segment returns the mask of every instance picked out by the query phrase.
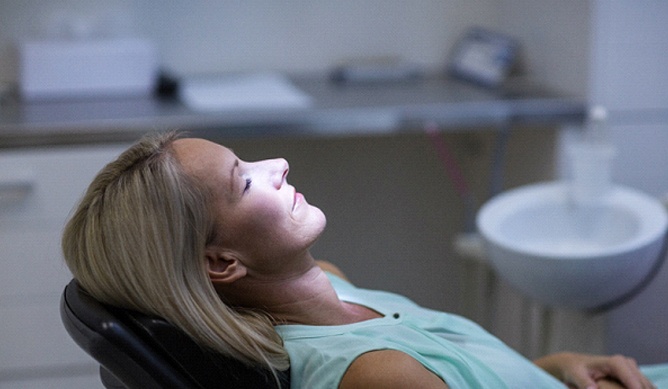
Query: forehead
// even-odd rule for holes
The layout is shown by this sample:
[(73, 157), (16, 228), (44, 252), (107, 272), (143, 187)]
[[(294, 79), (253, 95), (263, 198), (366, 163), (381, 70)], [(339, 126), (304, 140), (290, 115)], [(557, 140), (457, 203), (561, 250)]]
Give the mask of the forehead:
[(191, 138), (185, 138), (174, 141), (172, 145), (175, 156), (184, 169), (187, 173), (199, 178), (209, 178), (217, 172), (224, 170), (232, 169), (237, 159), (233, 152), (229, 149), (221, 145), (203, 139)]

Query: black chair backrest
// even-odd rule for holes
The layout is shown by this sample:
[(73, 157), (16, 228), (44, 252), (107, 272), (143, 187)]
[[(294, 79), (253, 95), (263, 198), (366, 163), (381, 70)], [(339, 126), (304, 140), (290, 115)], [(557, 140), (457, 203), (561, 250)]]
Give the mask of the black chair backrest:
[[(237, 388), (278, 388), (275, 378), (267, 369), (249, 366), (235, 359), (203, 349), (184, 333), (163, 319), (149, 316), (130, 310), (110, 306), (99, 302), (86, 292), (75, 279), (65, 287), (61, 300), (60, 313), (66, 330), (78, 345), (99, 363), (102, 382), (108, 388)], [(280, 388), (289, 388), (289, 371), (279, 373)]]

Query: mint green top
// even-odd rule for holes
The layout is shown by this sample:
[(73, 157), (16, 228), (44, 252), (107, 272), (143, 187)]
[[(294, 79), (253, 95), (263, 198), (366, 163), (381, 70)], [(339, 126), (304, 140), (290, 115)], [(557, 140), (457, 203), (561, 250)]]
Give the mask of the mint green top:
[(291, 388), (316, 389), (321, 388), (336, 389), (348, 367), (360, 355), (370, 351), (391, 349), (407, 353), (444, 380), (452, 388), (562, 388), (566, 387), (551, 376), (474, 323), (462, 317), (420, 307), (407, 298), (391, 293), (361, 289), (335, 276), (328, 274), (340, 298), (344, 301), (365, 306), (381, 313), (384, 317), (346, 325), (330, 326), (284, 325), (276, 326), (276, 330), (283, 339), (291, 361)]

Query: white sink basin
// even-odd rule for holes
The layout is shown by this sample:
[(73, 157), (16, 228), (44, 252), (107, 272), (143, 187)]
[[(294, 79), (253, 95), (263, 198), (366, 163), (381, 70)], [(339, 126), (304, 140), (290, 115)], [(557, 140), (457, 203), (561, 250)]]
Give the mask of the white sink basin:
[(570, 201), (567, 183), (553, 182), (526, 186), (505, 192), (488, 201), (478, 213), (477, 226), (485, 242), (488, 257), (499, 275), (529, 297), (548, 305), (587, 309), (596, 308), (624, 296), (643, 282), (659, 259), (668, 225), (666, 210), (658, 200), (632, 189), (616, 186), (596, 205), (575, 205)]

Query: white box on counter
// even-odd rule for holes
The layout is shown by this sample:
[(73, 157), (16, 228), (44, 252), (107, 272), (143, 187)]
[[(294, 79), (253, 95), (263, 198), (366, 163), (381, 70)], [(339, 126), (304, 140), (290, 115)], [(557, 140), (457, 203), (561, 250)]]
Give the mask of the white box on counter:
[(158, 67), (156, 49), (149, 40), (136, 38), (115, 38), (113, 39), (57, 40), (34, 40), (21, 42), (18, 46), (20, 66), (19, 86), (22, 99), (29, 100), (68, 98), (110, 97), (151, 94), (157, 78)]

